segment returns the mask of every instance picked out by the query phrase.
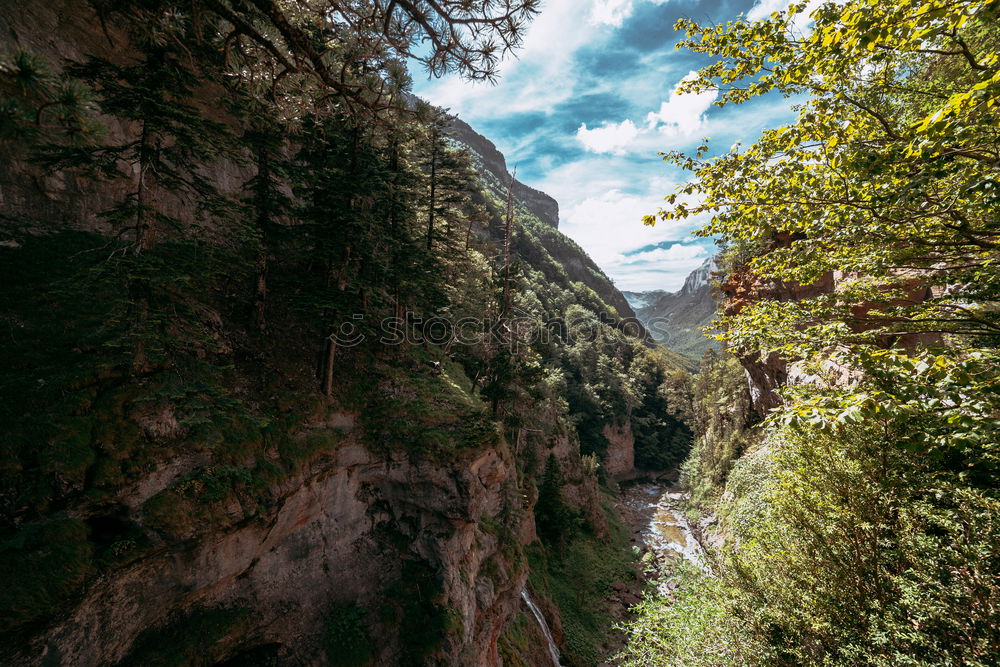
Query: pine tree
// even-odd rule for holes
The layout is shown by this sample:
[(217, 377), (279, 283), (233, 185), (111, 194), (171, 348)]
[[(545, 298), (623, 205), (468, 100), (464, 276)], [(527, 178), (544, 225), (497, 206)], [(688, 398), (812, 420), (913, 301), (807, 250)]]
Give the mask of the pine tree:
[(550, 453), (546, 461), (535, 510), (536, 528), (541, 538), (549, 544), (561, 544), (571, 537), (576, 525), (577, 516), (567, 503), (562, 491), (564, 484), (561, 469), (554, 453)]
[[(121, 248), (120, 257), (133, 256), (121, 267), (126, 277), (126, 290), (132, 325), (132, 369), (139, 374), (149, 366), (147, 343), (154, 334), (150, 316), (157, 284), (169, 283), (172, 279), (157, 275), (170, 266), (142, 257), (156, 246), (159, 237), (168, 229), (183, 236), (197, 223), (226, 210), (228, 202), (221, 196), (212, 180), (203, 174), (204, 167), (231, 153), (231, 145), (223, 125), (206, 119), (189, 101), (205, 81), (210, 67), (203, 62), (196, 70), (188, 53), (178, 53), (175, 41), (137, 38), (138, 59), (124, 64), (96, 57), (68, 64), (66, 73), (87, 84), (94, 92), (100, 111), (123, 122), (125, 135), (119, 142), (47, 147), (39, 159), (51, 169), (74, 169), (110, 180), (126, 182), (124, 197), (101, 215), (113, 225), (116, 240), (131, 237), (131, 241)], [(178, 211), (194, 211), (194, 220), (179, 216)]]
[(0, 53), (0, 141), (10, 146), (36, 146), (45, 140), (59, 140), (71, 142), (85, 141), (100, 129), (95, 117), (96, 110), (89, 91), (79, 81), (67, 76), (56, 76), (44, 59), (24, 50), (8, 55)]
[(267, 306), (269, 259), (279, 226), (279, 219), (291, 215), (295, 206), (289, 194), (290, 165), (287, 153), (286, 128), (276, 119), (273, 105), (247, 94), (237, 94), (237, 110), (246, 123), (241, 143), (248, 149), (256, 173), (244, 184), (245, 195), (243, 201), (249, 219), (253, 221), (252, 235), (255, 239), (255, 275), (253, 317), (254, 324), (259, 333), (267, 329)]

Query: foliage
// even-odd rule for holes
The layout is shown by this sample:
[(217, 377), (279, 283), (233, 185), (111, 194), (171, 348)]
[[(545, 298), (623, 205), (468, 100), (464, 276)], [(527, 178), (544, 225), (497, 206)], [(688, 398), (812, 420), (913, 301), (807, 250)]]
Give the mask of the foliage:
[(535, 508), (535, 521), (538, 534), (546, 543), (557, 545), (565, 543), (578, 530), (580, 519), (578, 513), (573, 510), (564, 498), (562, 489), (564, 484), (559, 464), (554, 454), (550, 453), (545, 466)]
[(691, 380), (691, 423), (698, 436), (681, 469), (680, 482), (691, 494), (691, 501), (695, 506), (706, 508), (718, 499), (726, 485), (727, 477), (734, 462), (751, 447), (755, 439), (755, 433), (749, 428), (753, 421), (749, 394), (743, 369), (734, 357), (728, 354), (718, 355), (710, 350), (702, 360), (700, 372)]
[[(554, 437), (582, 443), (589, 476), (599, 474), (605, 427), (636, 419), (636, 435), (651, 460), (675, 459), (687, 442), (662, 436), (665, 403), (658, 391), (676, 362), (622, 333), (613, 285), (578, 247), (517, 203), (513, 223), (509, 313), (500, 296), (505, 280), (495, 253), (503, 231), (495, 193), (449, 136), (450, 118), (441, 110), (411, 108), (402, 56), (413, 55), (436, 73), (453, 68), (472, 78), (491, 78), (499, 58), (517, 45), (537, 2), (278, 3), (271, 0), (110, 1), (79, 7), (111, 44), (52, 73), (31, 53), (14, 53), (0, 63), (0, 134), (28, 160), (12, 171), (73, 184), (74, 189), (37, 216), (20, 210), (0, 248), (0, 321), (9, 344), (0, 365), (0, 534), (5, 562), (35, 564), (40, 574), (11, 587), (11, 628), (26, 632), (51, 621), (90, 582), (147, 555), (158, 544), (169, 550), (212, 531), (271, 518), (282, 482), (334, 456), (346, 434), (326, 425), (339, 410), (359, 415), (357, 431), (374, 450), (446, 461), (489, 446), (522, 465), (496, 532), (508, 567), (524, 565), (513, 535), (543, 443)], [(386, 627), (398, 627), (405, 662), (420, 664), (436, 654), (461, 620), (444, 602), (436, 566), (404, 559), (401, 581), (390, 585)], [(249, 615), (208, 609), (143, 633), (130, 659), (151, 664), (240, 661)], [(561, 494), (557, 468), (543, 480), (542, 521), (580, 552), (596, 547)], [(501, 336), (462, 344), (453, 336), (435, 339), (421, 325), (433, 317), (487, 321)], [(147, 499), (136, 517), (119, 504), (122, 491), (177, 460), (184, 471)], [(395, 317), (406, 344), (380, 344), (384, 319)], [(332, 344), (344, 323), (356, 323), (365, 341)], [(50, 210), (65, 216), (66, 224), (102, 233), (62, 232)], [(246, 659), (272, 660), (273, 647), (250, 647)], [(551, 337), (534, 336), (549, 323), (561, 323)], [(66, 53), (91, 53), (85, 44)]]
[(942, 474), (931, 459), (915, 465), (909, 452), (895, 446), (904, 432), (884, 420), (869, 420), (832, 435), (816, 428), (786, 430), (775, 448), (774, 473), (765, 492), (765, 513), (740, 536), (746, 546), (733, 555), (731, 565), (737, 593), (734, 614), (747, 620), (752, 632), (778, 651), (778, 664), (958, 664), (986, 665), (996, 653), (1000, 639), (995, 629), (996, 614), (989, 602), (1000, 587), (991, 551), (998, 537), (996, 497), (964, 484), (959, 474)]
[(12, 53), (0, 53), (0, 140), (8, 149), (21, 145), (29, 145), (55, 135), (71, 143), (81, 141), (97, 131), (99, 127), (94, 118), (96, 112), (90, 91), (79, 81), (68, 75), (56, 75), (42, 58), (27, 51), (16, 51)]
[(726, 318), (727, 337), (737, 348), (806, 354), (834, 343), (879, 342), (889, 336), (944, 333), (988, 338), (997, 336), (996, 205), (995, 167), (1000, 150), (994, 129), (1000, 117), (1000, 56), (996, 18), (999, 5), (992, 1), (882, 3), (874, 0), (824, 4), (812, 14), (812, 31), (800, 36), (796, 26), (807, 20), (798, 4), (765, 20), (704, 27), (687, 20), (677, 25), (689, 35), (683, 46), (719, 59), (682, 87), (686, 91), (722, 88), (720, 104), (737, 103), (773, 91), (803, 99), (794, 124), (764, 132), (755, 144), (704, 160), (705, 146), (693, 157), (671, 152), (664, 158), (693, 172), (694, 179), (666, 198), (669, 206), (646, 223), (711, 213), (712, 221), (699, 233), (722, 238), (727, 245), (757, 249), (746, 265), (734, 266), (739, 280), (766, 279), (810, 286), (835, 271), (843, 275), (835, 294), (824, 293), (780, 304), (768, 298)]
[(136, 639), (128, 656), (118, 664), (122, 667), (144, 666), (161, 667), (204, 666), (218, 664), (226, 655), (224, 640), (231, 636), (238, 636), (249, 622), (250, 610), (241, 607), (227, 608), (212, 608), (198, 607), (183, 615), (171, 619), (161, 627), (146, 630)]
[(561, 546), (538, 543), (529, 546), (526, 550), (530, 567), (529, 582), (535, 598), (547, 598), (559, 608), (564, 635), (561, 652), (566, 664), (581, 667), (598, 664), (612, 653), (617, 642), (616, 634), (608, 622), (612, 612), (607, 598), (614, 584), (634, 585), (638, 583), (633, 553), (629, 546), (629, 529), (620, 522), (606, 498), (602, 499), (602, 508), (608, 519), (610, 533), (605, 540), (585, 533), (579, 534)]
[(667, 631), (634, 634), (630, 656), (657, 654), (664, 664), (689, 664), (656, 641), (668, 635), (680, 646), (697, 646), (705, 625), (691, 625), (705, 614), (721, 614), (711, 634), (721, 664), (858, 665), (991, 664), (1000, 648), (995, 600), (1000, 580), (994, 546), (997, 536), (997, 367), (996, 179), (999, 54), (995, 1), (883, 3), (855, 0), (821, 5), (807, 18), (799, 4), (759, 22), (738, 21), (708, 28), (683, 20), (687, 47), (718, 59), (683, 86), (687, 90), (723, 89), (722, 105), (775, 91), (801, 99), (795, 123), (765, 132), (755, 144), (706, 160), (707, 145), (691, 157), (672, 152), (665, 158), (693, 172), (693, 180), (666, 198), (670, 206), (645, 222), (713, 215), (700, 234), (720, 236), (729, 277), (723, 288), (733, 297), (723, 321), (730, 350), (748, 360), (772, 357), (790, 365), (797, 384), (782, 391), (783, 402), (760, 427), (761, 447), (749, 446), (745, 396), (734, 401), (735, 360), (707, 366), (720, 374), (712, 390), (693, 391), (700, 439), (683, 471), (698, 503), (725, 492), (717, 503), (730, 537), (721, 554), (721, 576), (702, 602), (681, 597), (675, 611), (653, 601), (643, 607), (640, 629), (663, 620)]
[[(618, 658), (622, 667), (714, 667), (725, 665), (769, 664), (759, 644), (755, 644), (728, 607), (730, 591), (723, 583), (682, 560), (673, 565), (669, 573), (661, 573), (640, 604), (633, 608), (635, 619), (622, 625), (630, 640)], [(660, 592), (669, 588), (669, 594)]]

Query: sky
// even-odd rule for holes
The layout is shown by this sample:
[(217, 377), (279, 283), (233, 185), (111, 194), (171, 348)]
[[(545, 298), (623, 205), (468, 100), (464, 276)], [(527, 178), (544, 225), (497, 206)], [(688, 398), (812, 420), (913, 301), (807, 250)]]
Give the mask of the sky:
[(560, 230), (580, 244), (622, 290), (677, 290), (687, 275), (715, 251), (712, 241), (691, 235), (699, 220), (643, 226), (641, 216), (656, 211), (662, 199), (688, 176), (660, 159), (658, 151), (695, 149), (704, 137), (710, 137), (710, 154), (726, 152), (735, 142), (752, 143), (763, 129), (791, 121), (790, 101), (778, 96), (761, 98), (738, 106), (714, 107), (715, 92), (679, 96), (673, 92), (678, 83), (709, 62), (704, 56), (674, 48), (681, 35), (672, 28), (678, 18), (689, 17), (703, 23), (724, 22), (744, 13), (750, 18), (761, 18), (786, 5), (788, 0), (543, 0), (541, 11), (529, 27), (521, 50), (501, 65), (498, 85), (468, 82), (454, 75), (432, 80), (414, 71), (414, 92), (434, 104), (449, 109), (495, 143), (512, 167), (516, 164), (518, 179), (553, 196), (560, 204)]

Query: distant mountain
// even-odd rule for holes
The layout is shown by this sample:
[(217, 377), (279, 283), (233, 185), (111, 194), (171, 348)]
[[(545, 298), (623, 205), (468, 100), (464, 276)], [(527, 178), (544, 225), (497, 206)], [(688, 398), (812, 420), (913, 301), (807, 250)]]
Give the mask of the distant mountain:
[(657, 342), (670, 349), (698, 360), (708, 348), (719, 349), (719, 343), (705, 336), (701, 329), (709, 325), (715, 316), (716, 307), (710, 282), (712, 272), (718, 269), (713, 259), (708, 259), (686, 278), (681, 290), (674, 292), (659, 290), (640, 292), (622, 292), (634, 310), (638, 319)]
[(638, 292), (628, 291), (622, 291), (623, 295), (634, 310), (649, 307), (662, 297), (669, 293), (661, 289), (653, 291)]

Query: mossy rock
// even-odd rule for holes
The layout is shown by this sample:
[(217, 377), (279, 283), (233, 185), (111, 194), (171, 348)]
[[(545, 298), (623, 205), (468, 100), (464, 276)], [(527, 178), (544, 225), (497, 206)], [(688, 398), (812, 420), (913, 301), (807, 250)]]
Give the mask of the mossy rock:
[(331, 664), (340, 667), (359, 667), (372, 664), (375, 656), (375, 646), (366, 629), (368, 625), (365, 610), (356, 605), (345, 605), (335, 607), (327, 614), (324, 638), (324, 647)]

